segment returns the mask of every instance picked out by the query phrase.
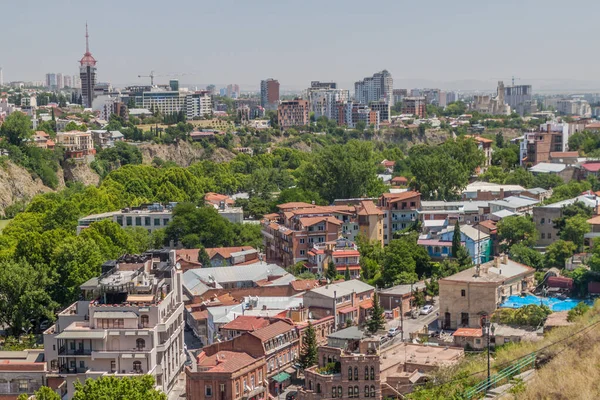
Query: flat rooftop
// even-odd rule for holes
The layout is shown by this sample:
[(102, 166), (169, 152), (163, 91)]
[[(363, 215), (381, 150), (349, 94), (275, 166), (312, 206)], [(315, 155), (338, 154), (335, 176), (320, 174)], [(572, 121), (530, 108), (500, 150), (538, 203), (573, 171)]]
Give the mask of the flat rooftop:
[(520, 275), (524, 275), (536, 272), (533, 268), (516, 262), (510, 259), (506, 260), (506, 263), (502, 263), (498, 258), (481, 265), (479, 274), (476, 273), (477, 267), (470, 268), (440, 280), (440, 282), (446, 281), (467, 282), (494, 283), (500, 283), (506, 280)]
[(401, 342), (388, 347), (381, 349), (381, 365), (380, 369), (382, 372), (388, 369), (403, 365), (406, 363), (430, 365), (437, 366), (450, 365), (455, 363), (464, 357), (464, 349), (457, 347), (425, 345)]

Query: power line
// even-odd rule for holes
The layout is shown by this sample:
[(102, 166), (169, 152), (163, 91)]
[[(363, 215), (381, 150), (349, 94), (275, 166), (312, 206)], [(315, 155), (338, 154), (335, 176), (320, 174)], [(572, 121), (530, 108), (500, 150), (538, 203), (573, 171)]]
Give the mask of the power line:
[[(537, 350), (503, 363), (495, 366), (497, 368), (503, 367), (509, 365), (518, 360), (536, 353), (538, 353), (550, 347), (554, 346), (574, 337), (582, 333), (583, 331), (588, 330), (599, 324), (600, 324), (600, 321), (597, 321), (581, 329), (580, 330), (557, 341), (549, 344)], [(482, 374), (486, 372), (487, 368), (482, 370), (474, 372), (468, 375), (463, 377), (450, 380), (443, 382), (433, 384), (432, 388), (449, 384), (462, 381), (469, 378), (473, 376)], [(431, 382), (412, 383), (413, 388), (420, 385), (425, 385)], [(565, 350), (563, 349), (561, 352)]]

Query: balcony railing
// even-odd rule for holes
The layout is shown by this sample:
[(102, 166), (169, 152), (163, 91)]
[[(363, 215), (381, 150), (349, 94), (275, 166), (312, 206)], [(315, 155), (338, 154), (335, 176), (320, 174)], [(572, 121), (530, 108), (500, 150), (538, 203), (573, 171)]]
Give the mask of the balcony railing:
[(82, 349), (78, 348), (79, 349), (70, 349), (65, 346), (61, 346), (58, 351), (58, 355), (71, 355), (75, 356), (80, 355), (91, 355), (92, 351), (96, 351), (95, 350), (86, 348)]

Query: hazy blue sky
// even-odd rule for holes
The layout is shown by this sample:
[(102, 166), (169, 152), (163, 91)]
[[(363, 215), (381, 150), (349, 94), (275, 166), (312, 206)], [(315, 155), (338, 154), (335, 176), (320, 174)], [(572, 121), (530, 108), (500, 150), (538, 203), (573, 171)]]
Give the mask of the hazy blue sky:
[[(78, 73), (78, 62), (85, 49), (84, 35), (85, 21), (89, 22), (91, 51), (98, 62), (98, 79), (116, 84), (146, 82), (136, 76), (154, 70), (158, 73), (187, 73), (179, 79), (185, 83), (238, 83), (246, 90), (258, 87), (260, 79), (270, 77), (278, 79), (284, 87), (306, 87), (311, 80), (336, 80), (347, 88), (356, 80), (386, 68), (393, 74), (397, 87), (431, 81), (440, 83), (467, 80), (486, 81), (509, 80), (512, 74), (530, 81), (552, 79), (597, 81), (599, 56), (596, 46), (600, 0), (583, 0), (573, 3), (551, 0), (455, 0), (403, 1), (311, 0), (295, 1), (237, 0), (176, 0), (168, 1), (146, 0), (49, 1), (14, 0), (1, 2), (0, 9), (3, 40), (0, 46), (0, 63), (4, 68), (5, 80), (42, 80), (46, 72)], [(169, 78), (157, 78), (162, 83)]]

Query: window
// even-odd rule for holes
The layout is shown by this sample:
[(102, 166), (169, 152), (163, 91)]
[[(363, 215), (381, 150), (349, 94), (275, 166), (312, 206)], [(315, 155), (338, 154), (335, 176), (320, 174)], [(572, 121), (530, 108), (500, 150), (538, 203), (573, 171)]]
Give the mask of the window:
[(305, 255), (305, 250), (300, 250), (300, 255), (303, 256)]
[(223, 393), (225, 392), (225, 384), (221, 384), (219, 385), (220, 387), (220, 392)]
[(236, 381), (235, 385), (236, 395), (237, 396), (239, 396), (240, 390), (239, 392), (240, 387), (239, 385), (239, 381)]
[(305, 239), (303, 238), (302, 237), (299, 241), (300, 244), (305, 244)]
[(545, 224), (545, 218), (541, 218), (540, 222), (542, 225)]
[(138, 338), (136, 341), (136, 346), (137, 350), (143, 350), (145, 347), (145, 340), (141, 338)]
[(551, 239), (551, 233), (548, 233), (547, 236), (548, 239)]
[(134, 361), (133, 364), (133, 368), (134, 372), (138, 372), (140, 373), (142, 372), (141, 361)]
[(205, 396), (210, 397), (212, 396), (212, 386), (210, 385), (206, 385), (205, 388)]
[(255, 386), (255, 376), (253, 375), (252, 374), (250, 378), (251, 388), (254, 388)]
[(545, 233), (541, 233), (541, 239), (545, 239)]
[(164, 226), (168, 225), (169, 221), (169, 220), (168, 218), (164, 218), (163, 220), (163, 224)]
[(354, 395), (356, 398), (360, 397), (359, 392), (359, 388), (358, 386), (354, 386)]
[(348, 368), (348, 380), (350, 380), (350, 382), (353, 378), (352, 373), (352, 368), (350, 368), (352, 367)]
[(142, 315), (141, 318), (141, 323), (143, 328), (147, 328), (149, 324), (149, 316), (147, 315)]
[(376, 386), (372, 385), (370, 387), (370, 397), (375, 397), (375, 387)]
[(365, 368), (364, 380), (369, 380), (369, 369), (370, 368), (366, 367)]
[(481, 344), (481, 339), (475, 339), (475, 344)]
[(369, 387), (366, 385), (365, 384), (364, 391), (364, 397), (369, 397)]
[(25, 379), (19, 379), (18, 382), (18, 388), (19, 392), (28, 392), (28, 385), (29, 381)]
[(316, 389), (316, 393), (321, 393), (321, 384), (319, 383), (317, 383)]
[(154, 218), (154, 226), (160, 226), (160, 218)]
[(353, 388), (354, 387), (350, 386), (348, 388), (348, 398), (354, 398)]
[(116, 362), (115, 360), (111, 360), (111, 362), (110, 366), (111, 372), (116, 372)]
[(370, 380), (375, 380), (374, 367), (371, 367), (370, 370)]
[(148, 217), (144, 217), (144, 225), (146, 226), (150, 226), (151, 224), (151, 217), (147, 216)]
[(342, 398), (341, 397), (343, 396), (343, 391), (341, 386), (338, 386), (337, 391), (338, 397)]
[(136, 226), (140, 226), (142, 225), (141, 220), (142, 222), (141, 217), (136, 217), (135, 220), (135, 224)]
[(466, 326), (470, 325), (469, 324), (469, 315), (470, 314), (462, 312), (464, 313), (461, 313), (461, 325)]
[(358, 367), (355, 367), (354, 370), (354, 380), (358, 381), (356, 380), (360, 379), (358, 377)]
[(463, 289), (461, 291), (461, 297), (466, 297), (466, 291), (467, 290)]
[(336, 397), (337, 391), (336, 393), (336, 388), (337, 387), (333, 386), (332, 391), (332, 398), (336, 398), (337, 396)]
[(132, 218), (131, 216), (127, 216), (126, 218), (127, 226), (131, 226), (132, 224)]
[(80, 361), (79, 366), (81, 368), (85, 368), (85, 361)]
[(122, 216), (118, 216), (117, 219), (117, 221), (116, 221), (119, 226), (123, 226), (123, 218)]

